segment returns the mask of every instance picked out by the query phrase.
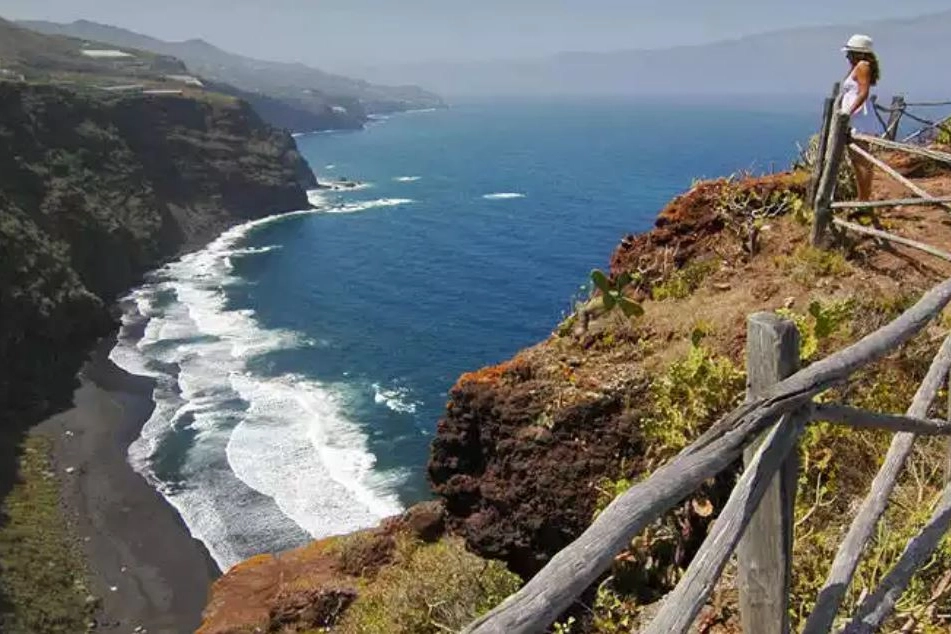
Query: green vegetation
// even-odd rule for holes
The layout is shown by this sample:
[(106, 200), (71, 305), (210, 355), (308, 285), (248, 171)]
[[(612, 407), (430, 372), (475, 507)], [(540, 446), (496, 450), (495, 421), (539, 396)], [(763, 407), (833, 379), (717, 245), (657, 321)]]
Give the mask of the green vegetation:
[(783, 190), (775, 189), (767, 193), (759, 193), (755, 189), (739, 187), (737, 182), (750, 179), (749, 173), (730, 176), (719, 188), (717, 198), (714, 203), (714, 210), (724, 222), (725, 227), (738, 238), (747, 254), (754, 255), (758, 252), (758, 238), (763, 228), (770, 219), (792, 213), (798, 215), (802, 213), (804, 205), (802, 197), (788, 189)]
[(49, 460), (50, 440), (33, 435), (26, 440), (19, 468), (20, 480), (5, 499), (0, 510), (5, 519), (0, 531), (0, 596), (8, 605), (0, 608), (10, 612), (0, 614), (0, 630), (9, 634), (74, 634), (87, 631), (87, 623), (95, 606), (95, 600), (88, 600), (82, 558), (70, 539), (60, 505), (58, 485)]
[(652, 287), (651, 294), (654, 300), (659, 301), (671, 299), (683, 299), (691, 295), (700, 285), (706, 277), (716, 271), (719, 267), (717, 261), (713, 259), (690, 262), (682, 268), (675, 271), (664, 281)]
[[(848, 200), (855, 198), (857, 193), (854, 170), (847, 152), (845, 159), (841, 162), (835, 190), (837, 199)], [(800, 149), (800, 160), (793, 166), (798, 169), (812, 170), (818, 158), (819, 134), (814, 134), (809, 140), (805, 149)]]
[(616, 591), (613, 587), (612, 581), (610, 578), (607, 583), (603, 583), (598, 589), (592, 609), (592, 623), (591, 631), (596, 634), (627, 634), (635, 630), (639, 608), (637, 602), (631, 597)]
[(776, 256), (775, 261), (776, 266), (792, 279), (808, 288), (814, 287), (817, 281), (821, 278), (844, 276), (850, 272), (850, 267), (841, 251), (820, 249), (805, 244), (800, 246), (789, 256)]
[(346, 574), (356, 576), (373, 575), (383, 565), (389, 562), (391, 557), (394, 543), (392, 537), (373, 530), (363, 530), (341, 537), (332, 544), (332, 551), (337, 557), (340, 570)]
[[(841, 425), (819, 422), (808, 425), (799, 445), (800, 469), (795, 515), (796, 531), (791, 609), (794, 627), (804, 622), (827, 575), (831, 561), (854, 515), (857, 500), (864, 496), (892, 439), (892, 433), (870, 430), (856, 431)], [(943, 440), (919, 439), (872, 542), (866, 551), (840, 612), (842, 618), (855, 609), (863, 593), (876, 586), (901, 554), (908, 540), (922, 528), (943, 488)], [(874, 411), (901, 413), (907, 409), (938, 345), (926, 336), (920, 336), (885, 359), (856, 373), (847, 384), (826, 392), (820, 400), (837, 400)], [(896, 317), (909, 304), (910, 297), (899, 296), (865, 301), (850, 299), (828, 302), (813, 301), (805, 315), (788, 310), (778, 311), (794, 320), (801, 333), (802, 355), (806, 361), (825, 355)], [(919, 571), (896, 608), (896, 614), (883, 631), (946, 632), (951, 624), (947, 616), (951, 547), (946, 539), (932, 559)]]
[(699, 433), (703, 425), (708, 424), (740, 402), (745, 389), (745, 373), (728, 358), (715, 354), (701, 345), (702, 333), (696, 331), (690, 349), (686, 357), (671, 364), (667, 371), (654, 380), (650, 388), (650, 402), (647, 414), (642, 421), (641, 429), (647, 442), (649, 454), (662, 453), (666, 456), (677, 452)]
[(854, 300), (849, 299), (840, 301), (824, 303), (818, 300), (811, 302), (806, 313), (802, 314), (789, 309), (780, 309), (776, 311), (780, 315), (788, 318), (794, 322), (800, 334), (800, 359), (804, 362), (808, 362), (816, 358), (819, 352), (825, 350), (824, 345), (830, 337), (848, 324), (852, 317), (855, 306)]
[(643, 316), (643, 309), (641, 305), (631, 300), (624, 295), (623, 291), (632, 281), (631, 275), (626, 272), (619, 275), (613, 284), (604, 273), (599, 270), (594, 270), (591, 274), (591, 278), (595, 286), (601, 291), (603, 304), (606, 311), (611, 311), (617, 306), (627, 318)]
[(468, 552), (461, 540), (447, 539), (428, 545), (406, 538), (398, 538), (393, 566), (382, 568), (375, 579), (360, 590), (359, 597), (347, 611), (335, 631), (344, 634), (436, 634), (459, 631), (472, 620), (492, 608), (520, 587), (521, 580), (498, 562), (488, 562)]
[(937, 138), (937, 142), (943, 145), (951, 145), (951, 118), (948, 118), (941, 123)]
[(635, 482), (623, 477), (616, 480), (612, 480), (607, 478), (601, 480), (596, 487), (598, 495), (594, 514), (592, 519), (596, 518), (613, 500), (628, 490)]

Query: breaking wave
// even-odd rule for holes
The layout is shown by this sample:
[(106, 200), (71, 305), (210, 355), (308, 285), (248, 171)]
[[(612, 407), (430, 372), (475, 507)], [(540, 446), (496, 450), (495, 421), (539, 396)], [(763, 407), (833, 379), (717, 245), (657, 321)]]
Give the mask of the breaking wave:
[(525, 198), (525, 194), (521, 193), (511, 192), (501, 192), (499, 193), (493, 193), (484, 195), (483, 198), (489, 200), (497, 200), (514, 199)]
[[(272, 351), (321, 345), (292, 331), (263, 328), (252, 311), (229, 308), (227, 291), (244, 283), (233, 273), (232, 258), (260, 257), (278, 247), (246, 248), (241, 242), (258, 227), (321, 211), (307, 210), (253, 221), (227, 231), (206, 248), (163, 267), (123, 300), (125, 311), (117, 344), (109, 358), (131, 373), (153, 377), (155, 409), (129, 450), (129, 462), (177, 508), (193, 536), (203, 541), (222, 571), (254, 554), (277, 551), (317, 538), (364, 528), (402, 510), (395, 491), (405, 473), (378, 471), (364, 432), (342, 412), (341, 403), (349, 386), (326, 384), (293, 374), (270, 376), (255, 370), (251, 361)], [(373, 201), (337, 207), (339, 213), (404, 202)], [(394, 392), (394, 407), (401, 406)]]
[(411, 199), (389, 198), (358, 202), (347, 203), (337, 206), (330, 207), (322, 211), (329, 214), (344, 214), (361, 212), (372, 209), (407, 205), (416, 202)]
[(395, 412), (406, 414), (412, 414), (416, 412), (418, 403), (412, 400), (409, 388), (402, 386), (384, 387), (375, 382), (372, 386), (374, 393), (374, 401), (378, 404), (382, 405)]

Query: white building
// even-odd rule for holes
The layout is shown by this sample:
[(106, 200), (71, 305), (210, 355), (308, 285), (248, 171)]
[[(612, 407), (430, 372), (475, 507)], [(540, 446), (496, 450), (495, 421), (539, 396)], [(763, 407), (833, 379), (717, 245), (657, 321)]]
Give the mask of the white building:
[(81, 54), (85, 56), (96, 59), (118, 59), (135, 57), (131, 54), (120, 50), (112, 49), (82, 49)]
[(197, 78), (193, 76), (187, 75), (166, 75), (165, 78), (169, 80), (178, 82), (183, 83), (187, 85), (198, 87), (203, 87), (203, 83)]

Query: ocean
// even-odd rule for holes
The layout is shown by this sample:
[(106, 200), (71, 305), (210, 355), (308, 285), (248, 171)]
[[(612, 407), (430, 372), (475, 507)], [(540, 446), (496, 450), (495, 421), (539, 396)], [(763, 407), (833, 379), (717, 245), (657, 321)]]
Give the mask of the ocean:
[(350, 179), (364, 184), (351, 190), (310, 192), (316, 208), (236, 226), (206, 247), (156, 271), (124, 300), (123, 328), (110, 358), (128, 371), (155, 378), (155, 411), (128, 453), (131, 464), (167, 497), (222, 570), (250, 556), (300, 545), (308, 540), (367, 527), (429, 495), (425, 475), (428, 447), (452, 385), (461, 373), (499, 362), (550, 335), (586, 282), (592, 268), (603, 268), (623, 234), (647, 230), (664, 204), (699, 178), (786, 168), (818, 123), (821, 100), (685, 100), (500, 101), (458, 104), (447, 110), (407, 113), (376, 121), (364, 131), (302, 135), (297, 144), (322, 182)]

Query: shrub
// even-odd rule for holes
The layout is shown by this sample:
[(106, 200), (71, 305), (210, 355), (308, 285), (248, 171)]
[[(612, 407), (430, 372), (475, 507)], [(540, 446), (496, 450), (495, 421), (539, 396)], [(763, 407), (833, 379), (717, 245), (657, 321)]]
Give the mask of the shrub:
[(636, 601), (622, 593), (616, 592), (608, 582), (598, 588), (592, 611), (591, 631), (597, 634), (626, 634), (635, 630), (639, 608)]
[(14, 633), (41, 632), (51, 634), (74, 634), (87, 631), (87, 622), (96, 606), (95, 600), (87, 600), (88, 592), (85, 583), (85, 571), (82, 558), (70, 536), (61, 510), (58, 485), (49, 460), (51, 441), (42, 437), (31, 437), (26, 440), (20, 467), (20, 479), (7, 496), (0, 511), (4, 518), (0, 533), (0, 631)]
[(937, 140), (938, 143), (944, 145), (951, 145), (951, 117), (941, 122), (941, 126), (938, 131)]
[(776, 265), (793, 280), (807, 287), (813, 286), (819, 278), (843, 276), (850, 271), (849, 265), (845, 258), (840, 251), (819, 249), (806, 245), (800, 245), (791, 256), (776, 256)]
[(798, 313), (789, 309), (780, 309), (775, 311), (780, 315), (788, 318), (794, 322), (800, 334), (800, 358), (804, 363), (813, 360), (821, 350), (824, 343), (850, 321), (853, 313), (854, 303), (851, 299), (824, 304), (819, 301), (814, 301), (809, 305), (807, 314)]
[(390, 563), (395, 545), (394, 536), (375, 530), (365, 530), (341, 537), (332, 547), (338, 559), (340, 570), (345, 573), (352, 576), (372, 576), (383, 566)]
[(776, 189), (762, 195), (754, 189), (742, 187), (738, 184), (738, 179), (749, 179), (749, 174), (731, 175), (723, 182), (714, 205), (716, 212), (723, 221), (726, 228), (740, 240), (745, 252), (750, 255), (755, 255), (758, 249), (758, 240), (760, 232), (768, 220), (792, 213), (798, 216), (802, 213), (804, 201), (798, 194), (788, 189)]
[(381, 570), (372, 582), (367, 583), (334, 631), (344, 634), (439, 634), (449, 631), (459, 631), (470, 622), (496, 605), (519, 588), (521, 580), (498, 562), (484, 560), (468, 552), (461, 540), (451, 538), (427, 545), (409, 538), (398, 538), (394, 563)]
[(612, 283), (602, 271), (594, 270), (591, 274), (592, 283), (600, 290), (604, 309), (611, 312), (615, 307), (619, 308), (626, 317), (630, 318), (642, 316), (644, 311), (641, 306), (624, 295), (624, 289), (634, 280), (629, 273), (623, 273)]
[[(857, 194), (854, 169), (846, 152), (842, 162), (841, 162), (836, 185), (836, 198), (843, 200), (853, 199)], [(810, 138), (806, 148), (800, 151), (800, 160), (795, 167), (812, 171), (818, 156), (819, 135), (815, 134)]]
[(653, 299), (657, 301), (662, 301), (668, 299), (683, 299), (691, 295), (701, 284), (706, 277), (717, 270), (718, 264), (716, 260), (709, 259), (701, 261), (691, 262), (682, 268), (672, 273), (665, 281), (654, 286), (651, 291)]
[(695, 336), (686, 358), (673, 363), (664, 374), (655, 379), (650, 388), (649, 414), (642, 420), (642, 430), (651, 451), (661, 451), (665, 456), (680, 450), (698, 433), (703, 425), (712, 423), (716, 418), (738, 404), (742, 399), (745, 388), (745, 373), (726, 357), (716, 355), (699, 344), (700, 336)]

